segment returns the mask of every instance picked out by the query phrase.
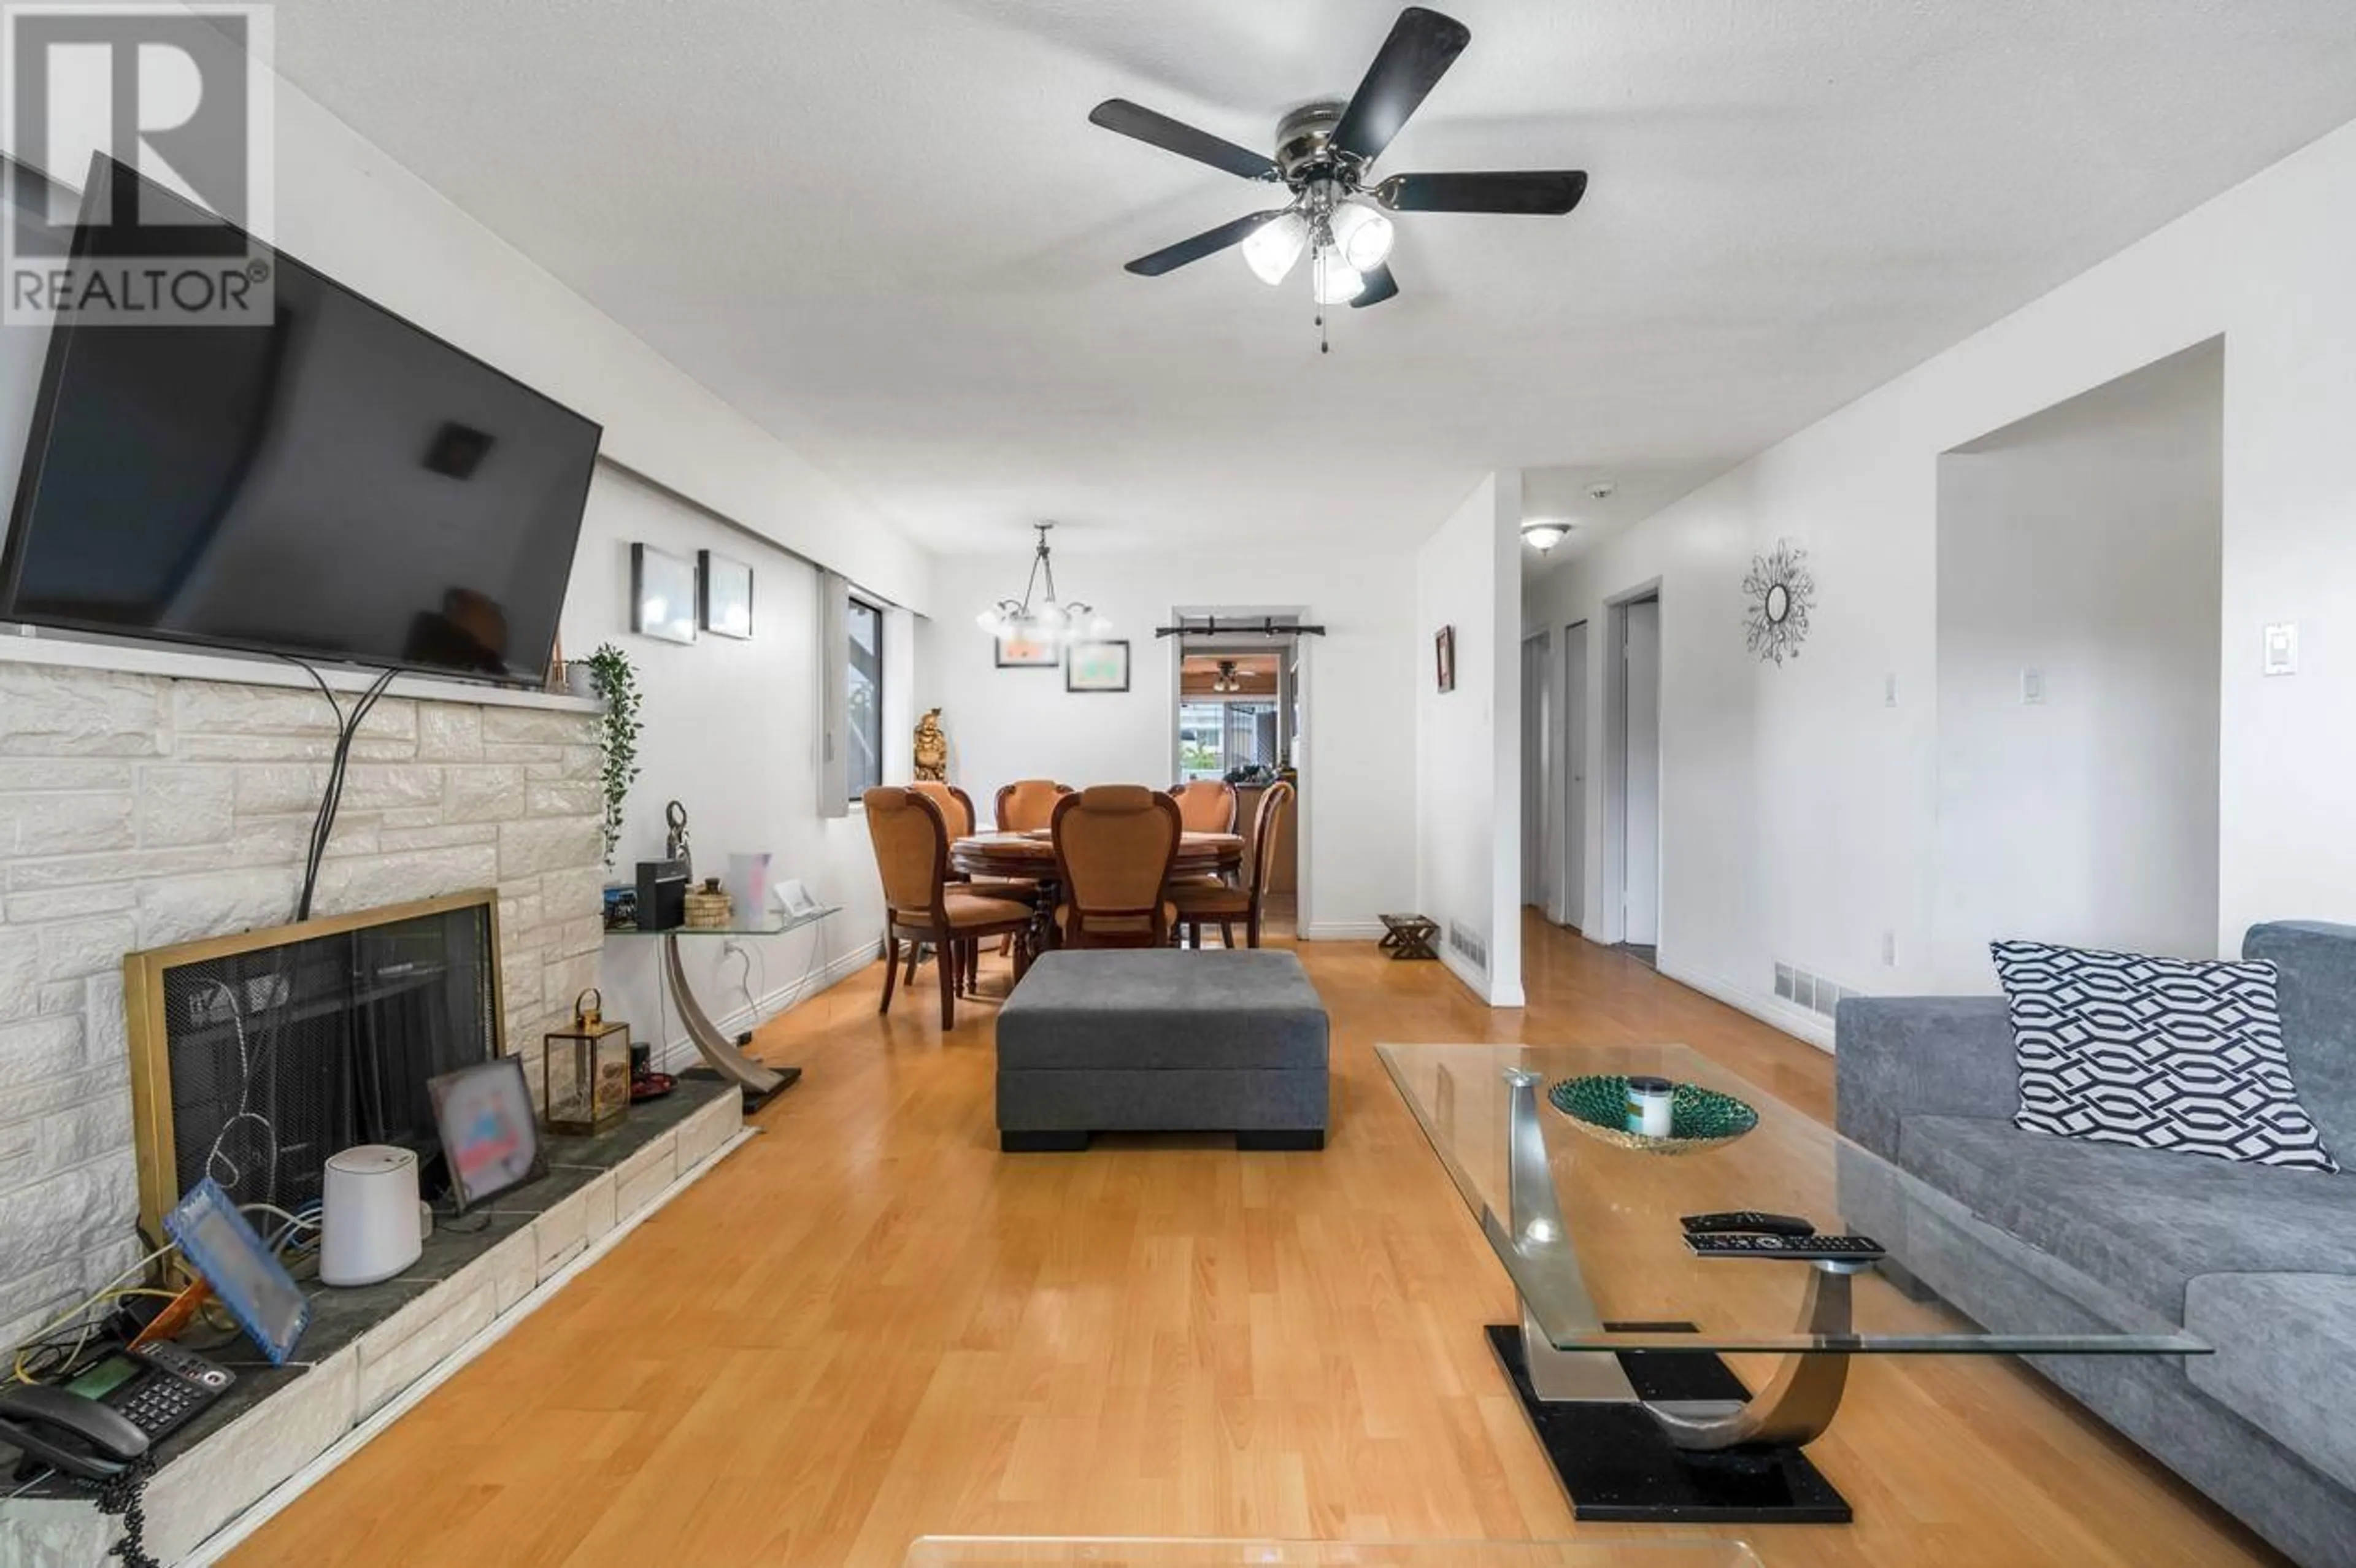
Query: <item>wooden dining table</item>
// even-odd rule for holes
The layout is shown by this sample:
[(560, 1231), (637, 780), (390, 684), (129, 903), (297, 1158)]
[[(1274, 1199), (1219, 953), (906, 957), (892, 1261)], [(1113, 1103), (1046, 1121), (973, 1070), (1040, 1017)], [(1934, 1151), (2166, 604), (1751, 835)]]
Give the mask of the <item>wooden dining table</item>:
[[(1057, 900), (1060, 879), (1050, 829), (983, 833), (960, 837), (950, 843), (949, 866), (969, 876), (1025, 879), (1038, 882), (1041, 888), (1041, 918), (1036, 929), (1034, 952), (1055, 945), (1055, 928), (1050, 914)], [(1170, 873), (1174, 878), (1224, 874), (1242, 866), (1246, 839), (1235, 833), (1183, 833)]]
[[(952, 868), (969, 875), (1030, 879), (1053, 883), (1058, 877), (1051, 830), (1038, 829), (1029, 831), (980, 833), (954, 840), (948, 856)], [(1240, 867), (1246, 841), (1237, 834), (1189, 832), (1182, 834), (1172, 869), (1173, 878), (1222, 874)]]

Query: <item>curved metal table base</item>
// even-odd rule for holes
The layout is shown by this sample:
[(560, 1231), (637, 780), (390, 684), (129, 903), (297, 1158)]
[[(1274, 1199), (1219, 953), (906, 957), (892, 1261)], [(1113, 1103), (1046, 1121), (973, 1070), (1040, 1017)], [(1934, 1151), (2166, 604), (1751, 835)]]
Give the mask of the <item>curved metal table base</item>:
[[(1708, 1353), (1558, 1349), (1539, 1325), (1545, 1319), (1602, 1330), (1601, 1316), (1575, 1270), (1561, 1276), (1542, 1314), (1524, 1299), (1519, 1328), (1492, 1328), (1490, 1340), (1580, 1519), (1628, 1521), (1843, 1523), (1852, 1517), (1847, 1504), (1799, 1451), (1826, 1429), (1839, 1406), (1850, 1358), (1842, 1350), (1787, 1354), (1768, 1386), (1746, 1400), (1740, 1381)], [(1537, 1111), (1537, 1074), (1509, 1072), (1508, 1191), (1505, 1245), (1554, 1246), (1569, 1235), (1562, 1219)], [(1851, 1277), (1871, 1265), (1838, 1263), (1815, 1264), (1799, 1310), (1800, 1331), (1837, 1340), (1851, 1331)], [(1749, 1261), (1724, 1266), (1772, 1268), (1790, 1265)]]
[(686, 1030), (707, 1063), (744, 1090), (747, 1112), (759, 1109), (798, 1080), (802, 1070), (797, 1066), (773, 1067), (745, 1056), (736, 1044), (714, 1025), (696, 1000), (684, 972), (677, 933), (665, 933), (662, 943), (664, 969)]
[[(1646, 1401), (1644, 1405), (1671, 1441), (1682, 1450), (1706, 1453), (1760, 1444), (1800, 1447), (1822, 1435), (1839, 1408), (1850, 1359), (1844, 1351), (1794, 1353), (1783, 1358), (1769, 1386), (1748, 1401)], [(1799, 1331), (1826, 1336), (1845, 1336), (1850, 1329), (1850, 1280), (1867, 1265), (1845, 1263), (1815, 1265), (1799, 1317)]]

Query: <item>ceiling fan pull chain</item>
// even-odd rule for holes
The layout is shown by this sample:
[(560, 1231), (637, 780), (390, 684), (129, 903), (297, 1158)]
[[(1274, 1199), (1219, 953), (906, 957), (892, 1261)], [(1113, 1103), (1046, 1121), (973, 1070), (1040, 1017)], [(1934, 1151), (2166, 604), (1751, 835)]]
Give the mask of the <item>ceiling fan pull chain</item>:
[(1312, 296), (1319, 301), (1314, 317), (1319, 332), (1321, 355), (1331, 354), (1326, 327), (1325, 308), (1323, 304), (1325, 261), (1324, 250), (1321, 245), (1312, 255), (1313, 284)]

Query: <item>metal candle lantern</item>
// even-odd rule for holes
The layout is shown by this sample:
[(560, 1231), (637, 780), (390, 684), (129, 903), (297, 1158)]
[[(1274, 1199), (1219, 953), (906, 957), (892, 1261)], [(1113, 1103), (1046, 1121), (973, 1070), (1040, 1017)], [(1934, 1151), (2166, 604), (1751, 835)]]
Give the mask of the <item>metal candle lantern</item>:
[(602, 1019), (602, 993), (593, 987), (578, 996), (572, 1027), (550, 1031), (544, 1036), (541, 1121), (552, 1133), (583, 1136), (603, 1134), (622, 1124), (630, 1104), (629, 1029), (626, 1023)]

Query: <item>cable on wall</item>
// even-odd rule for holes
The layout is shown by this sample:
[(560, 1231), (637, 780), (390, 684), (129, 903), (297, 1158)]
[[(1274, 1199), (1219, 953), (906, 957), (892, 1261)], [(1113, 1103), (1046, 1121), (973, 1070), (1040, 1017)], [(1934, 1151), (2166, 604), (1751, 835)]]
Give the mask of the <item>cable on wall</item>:
[(352, 744), (362, 722), (400, 671), (388, 668), (359, 697), (348, 716), (318, 670), (302, 659), (287, 655), (279, 655), (309, 675), (336, 715), (337, 736), (327, 781), (309, 839), (295, 913), (298, 922), (309, 919), (318, 876), (339, 806)]

